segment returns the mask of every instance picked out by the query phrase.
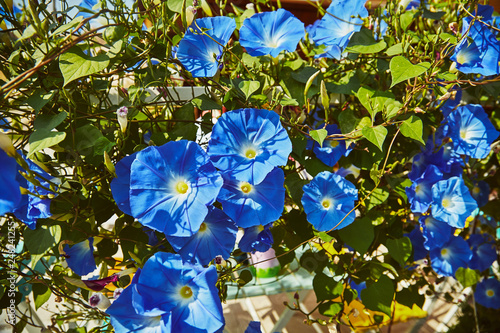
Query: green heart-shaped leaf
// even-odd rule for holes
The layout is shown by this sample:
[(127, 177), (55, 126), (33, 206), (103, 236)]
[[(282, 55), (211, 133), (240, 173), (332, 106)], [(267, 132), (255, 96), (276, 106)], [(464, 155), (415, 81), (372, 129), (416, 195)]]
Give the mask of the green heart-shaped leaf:
[(428, 62), (423, 62), (415, 65), (413, 64), (403, 56), (395, 56), (390, 62), (390, 68), (392, 80), (391, 88), (396, 84), (411, 78), (416, 77), (424, 73), (430, 68), (431, 64)]

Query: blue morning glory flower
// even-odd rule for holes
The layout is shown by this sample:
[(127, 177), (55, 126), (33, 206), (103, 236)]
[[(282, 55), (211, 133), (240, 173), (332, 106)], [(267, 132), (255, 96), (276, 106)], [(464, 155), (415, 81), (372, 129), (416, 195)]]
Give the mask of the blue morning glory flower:
[[(222, 178), (220, 174), (211, 163), (208, 156), (198, 144), (185, 140), (168, 142), (160, 147), (151, 146), (137, 153), (130, 167), (130, 181), (129, 198), (131, 215), (144, 225), (167, 235), (185, 237), (190, 236), (198, 230), (208, 212), (207, 205), (211, 205), (215, 200), (222, 184)], [(124, 194), (114, 191), (112, 195), (122, 201)], [(122, 191), (127, 190), (122, 186)], [(124, 177), (128, 174), (124, 171)]]
[(168, 241), (173, 247), (176, 252), (180, 254), (183, 259), (187, 261), (194, 261), (202, 265), (206, 265), (218, 255), (225, 259), (229, 258), (236, 241), (236, 236), (238, 229), (234, 223), (224, 212), (217, 208), (210, 206), (209, 211), (197, 233), (190, 237), (177, 237), (167, 236)]
[(167, 312), (154, 316), (139, 314), (134, 307), (132, 298), (136, 284), (141, 273), (141, 269), (138, 269), (130, 285), (122, 291), (118, 298), (106, 309), (106, 313), (110, 315), (110, 320), (115, 332), (118, 333), (126, 333), (130, 332), (141, 333), (156, 333), (171, 332), (171, 313)]
[(333, 56), (337, 59), (340, 59), (340, 54), (347, 45), (353, 33), (361, 30), (363, 22), (358, 16), (363, 17), (369, 16), (365, 4), (366, 0), (334, 0), (328, 8), (327, 12), (317, 25), (313, 26), (310, 32), (311, 39), (318, 45), (323, 45), (337, 49), (335, 50), (331, 49), (326, 52)]
[(472, 250), (472, 257), (470, 261), (469, 267), (472, 269), (476, 269), (482, 272), (490, 267), (497, 258), (497, 252), (495, 242), (491, 236), (487, 234), (472, 234), (467, 241)]
[(354, 185), (341, 176), (326, 171), (322, 171), (308, 184), (304, 185), (303, 189), (304, 193), (301, 201), (308, 220), (318, 231), (328, 231), (334, 228), (339, 229), (346, 227), (354, 221), (355, 217), (354, 211), (350, 212), (354, 207), (354, 201), (358, 199), (358, 191)]
[[(347, 156), (352, 149), (346, 146), (345, 140), (324, 140), (322, 148), (317, 142), (309, 141), (313, 147), (313, 151), (318, 158), (325, 164), (332, 167), (339, 161), (342, 156)], [(326, 125), (326, 129), (329, 135), (337, 134), (341, 134), (341, 132), (335, 124)]]
[(137, 152), (121, 159), (115, 166), (115, 172), (118, 178), (114, 178), (111, 182), (110, 185), (112, 193), (114, 199), (121, 211), (129, 215), (132, 215), (130, 207), (130, 198), (129, 194), (130, 184), (130, 171), (132, 163), (137, 155)]
[(280, 52), (284, 50), (291, 52), (295, 51), (299, 42), (305, 35), (304, 24), (291, 13), (283, 9), (278, 9), (277, 11), (269, 12), (264, 12), (255, 14), (249, 18), (245, 19), (239, 31), (240, 37), (240, 43), (251, 56), (257, 56), (270, 55), (276, 58)]
[[(52, 185), (46, 180), (50, 180), (54, 177), (51, 176), (36, 164), (30, 160), (26, 158), (21, 154), (25, 160), (29, 167), (29, 169), (39, 175), (35, 177), (43, 187), (36, 186), (32, 183), (27, 181), (19, 172), (16, 176), (16, 179), (19, 185), (34, 194), (25, 194), (21, 196), (21, 201), (14, 211), (15, 216), (32, 229), (36, 229), (36, 223), (38, 219), (47, 218), (52, 215), (50, 211), (51, 200), (45, 196), (50, 195), (56, 196), (58, 194), (47, 189)], [(18, 167), (18, 171), (25, 171), (20, 167)]]
[(233, 177), (229, 174), (223, 174), (224, 184), (219, 194), (218, 200), (222, 205), (224, 211), (239, 227), (246, 228), (258, 225), (266, 225), (279, 219), (283, 211), (285, 194), (284, 181), (284, 172), (280, 169), (275, 167), (267, 176), (264, 180), (257, 184), (251, 181), (241, 181)]
[(472, 197), (466, 185), (461, 177), (452, 177), (446, 180), (442, 180), (433, 185), (432, 190), (432, 195), (433, 199), (432, 206), (432, 216), (441, 221), (448, 223), (450, 226), (458, 228), (464, 228), (466, 219), (468, 218), (477, 207), (477, 203)]
[(224, 113), (213, 127), (211, 138), (208, 148), (208, 153), (214, 165), (224, 173), (229, 173), (239, 181), (250, 181), (254, 184), (259, 184), (275, 166), (287, 165), (288, 157), (292, 150), (292, 145), (287, 132), (281, 124), (279, 115), (275, 112), (261, 109), (240, 109)]
[[(93, 8), (97, 3), (97, 1), (95, 0), (83, 0), (76, 6), (84, 8), (91, 12), (95, 12), (93, 10)], [(79, 15), (84, 17), (85, 18), (92, 17), (90, 16), (94, 15), (86, 11), (81, 11), (80, 10)]]
[[(414, 156), (413, 159), (412, 169), (408, 176), (413, 182), (420, 178), (429, 165), (435, 165), (443, 174), (443, 178), (447, 178), (455, 176), (460, 176), (463, 172), (462, 165), (463, 167), (463, 159), (457, 154), (453, 148), (453, 144), (450, 142), (443, 145), (442, 140), (445, 136), (440, 127), (436, 133), (435, 138), (435, 143), (433, 138), (428, 139), (424, 150), (420, 153)], [(436, 150), (437, 146), (442, 146), (437, 149)]]
[(15, 180), (18, 174), (17, 169), (17, 164), (16, 160), (12, 157), (8, 156), (1, 148), (0, 151), (0, 188), (2, 189), (0, 192), (0, 217), (7, 213), (12, 213), (18, 205), (21, 200), (21, 195), (19, 183)]
[(187, 71), (191, 72), (194, 77), (213, 77), (218, 71), (223, 51), (223, 47), (227, 44), (236, 26), (234, 19), (223, 16), (209, 17), (197, 19), (190, 27), (186, 33), (183, 39), (179, 42), (177, 50), (177, 57)]
[(412, 182), (411, 186), (405, 188), (409, 203), (411, 204), (411, 208), (412, 212), (417, 213), (423, 213), (427, 211), (432, 201), (432, 186), (438, 181), (442, 179), (442, 173), (436, 166), (431, 164), (425, 170), (421, 177)]
[(449, 126), (447, 134), (452, 140), (454, 149), (458, 154), (462, 154), (479, 159), (484, 158), (490, 153), (490, 145), (500, 134), (493, 126), (488, 116), (481, 105), (475, 104), (468, 104), (470, 105), (459, 106), (455, 111), (450, 113), (446, 120)]
[(180, 255), (162, 252), (157, 252), (145, 263), (132, 294), (132, 303), (138, 314), (149, 316), (161, 316), (171, 312), (171, 332), (215, 332), (224, 325), (221, 303), (216, 286), (217, 278), (217, 272), (215, 266), (204, 268), (200, 265), (183, 262)]
[(273, 244), (274, 240), (270, 228), (273, 223), (270, 223), (265, 226), (259, 225), (244, 229), (244, 234), (239, 243), (239, 248), (244, 252), (255, 253), (256, 251), (261, 252), (265, 252), (270, 249)]
[(457, 70), (467, 74), (471, 73), (480, 74), (485, 76), (496, 75), (500, 74), (500, 69), (499, 65), (500, 59), (500, 43), (496, 38), (495, 33), (492, 32), (488, 26), (480, 22), (476, 21), (471, 25), (473, 19), (469, 17), (463, 20), (462, 34), (467, 33), (467, 35), (461, 39), (460, 43), (456, 46), (453, 54), (450, 59), (456, 63)]
[(405, 235), (405, 236), (409, 238), (412, 244), (413, 256), (413, 260), (416, 261), (423, 259), (427, 256), (428, 252), (424, 245), (425, 240), (419, 227), (415, 227), (410, 233)]
[(451, 237), (449, 241), (440, 248), (435, 248), (430, 250), (431, 265), (435, 272), (441, 275), (448, 276), (453, 276), (459, 267), (467, 267), (471, 257), (472, 257), (472, 253), (466, 241), (460, 237)]
[(483, 181), (475, 182), (471, 192), (472, 197), (477, 201), (478, 207), (482, 207), (488, 203), (489, 201), (490, 187), (487, 182)]
[(488, 278), (480, 282), (476, 285), (476, 289), (474, 293), (474, 297), (476, 302), (481, 305), (488, 308), (496, 309), (500, 309), (500, 281), (494, 278)]
[(422, 229), (422, 234), (425, 240), (424, 245), (427, 250), (435, 248), (439, 248), (443, 246), (443, 244), (447, 243), (451, 237), (454, 229), (446, 223), (438, 220), (429, 215), (425, 216), (420, 216), (419, 223)]
[(71, 246), (65, 244), (64, 249), (66, 261), (69, 268), (73, 270), (77, 275), (83, 276), (88, 274), (92, 272), (97, 268), (93, 254), (93, 239), (92, 237), (82, 242), (75, 244)]
[(251, 321), (248, 326), (244, 333), (262, 333), (261, 328), (261, 323), (257, 321)]
[(451, 90), (454, 94), (443, 103), (440, 108), (444, 117), (445, 118), (460, 105), (462, 97), (462, 93), (463, 94), (461, 89), (457, 89), (459, 90)]

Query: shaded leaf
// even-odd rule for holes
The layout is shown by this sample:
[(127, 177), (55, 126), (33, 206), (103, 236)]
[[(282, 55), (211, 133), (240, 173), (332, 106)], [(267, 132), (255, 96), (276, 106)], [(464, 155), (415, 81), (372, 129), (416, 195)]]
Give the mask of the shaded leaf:
[(361, 299), (363, 300), (363, 304), (368, 308), (375, 311), (379, 311), (384, 313), (390, 317), (392, 316), (391, 308), (391, 304), (394, 296), (394, 286), (392, 281), (388, 276), (383, 275), (373, 284), (366, 287), (368, 288), (361, 290)]

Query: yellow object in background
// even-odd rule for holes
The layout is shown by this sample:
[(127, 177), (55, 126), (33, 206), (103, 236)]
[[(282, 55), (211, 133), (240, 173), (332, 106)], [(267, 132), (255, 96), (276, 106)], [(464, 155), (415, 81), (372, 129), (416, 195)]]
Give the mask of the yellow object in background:
[[(391, 321), (390, 317), (383, 313), (367, 309), (359, 300), (353, 300), (349, 305), (345, 304), (344, 311), (347, 315), (348, 319), (343, 316), (344, 323), (349, 326), (353, 325), (356, 332), (362, 332), (381, 326), (387, 326)], [(407, 321), (411, 319), (419, 318), (423, 318), (427, 316), (427, 312), (422, 310), (421, 308), (414, 304), (411, 309), (408, 307), (394, 301), (391, 306), (392, 312), (394, 313), (394, 317), (392, 321), (393, 324)], [(374, 319), (375, 314), (384, 318), (378, 324)], [(336, 300), (340, 301), (340, 297)]]

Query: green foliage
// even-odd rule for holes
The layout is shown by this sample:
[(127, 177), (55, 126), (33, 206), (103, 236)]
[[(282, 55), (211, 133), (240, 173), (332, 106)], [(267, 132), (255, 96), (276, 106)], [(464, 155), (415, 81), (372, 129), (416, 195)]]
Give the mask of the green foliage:
[(397, 56), (392, 58), (390, 62), (390, 67), (391, 75), (392, 79), (391, 88), (395, 85), (399, 83), (415, 77), (417, 77), (424, 73), (430, 68), (431, 64), (427, 62), (424, 62), (416, 64), (412, 64), (409, 60), (402, 56)]
[[(99, 279), (124, 269), (138, 270), (157, 251), (175, 252), (163, 233), (155, 232), (158, 242), (150, 245), (149, 233), (138, 221), (121, 211), (109, 189), (118, 172), (114, 167), (124, 157), (147, 148), (178, 140), (193, 140), (206, 149), (215, 120), (223, 113), (242, 108), (259, 108), (277, 112), (291, 140), (293, 150), (284, 169), (285, 205), (281, 217), (272, 224), (273, 247), (281, 267), (277, 280), (296, 268), (309, 274), (304, 287), (314, 289), (318, 304), (313, 314), (302, 313), (311, 322), (327, 323), (316, 319), (318, 312), (332, 322), (346, 323), (347, 307), (358, 295), (348, 282), (365, 282), (368, 287), (360, 292), (363, 307), (392, 316), (395, 302), (407, 306), (423, 306), (425, 298), (421, 291), (436, 292), (439, 280), (429, 264), (413, 261), (415, 247), (406, 235), (419, 225), (420, 214), (412, 213), (406, 189), (413, 184), (408, 175), (414, 166), (412, 161), (430, 139), (438, 141), (443, 120), (442, 104), (454, 102), (457, 88), (464, 92), (463, 102), (481, 104), (497, 130), (500, 126), (498, 106), (499, 78), (457, 72), (449, 56), (463, 37), (460, 32), (463, 18), (469, 15), (457, 1), (428, 1), (429, 7), (407, 10), (399, 7), (399, 1), (387, 1), (380, 7), (372, 6), (359, 31), (353, 33), (339, 60), (317, 56), (325, 52), (326, 47), (303, 38), (295, 52), (282, 52), (276, 57), (252, 57), (240, 44), (238, 31), (245, 19), (260, 11), (287, 6), (286, 1), (259, 0), (244, 10), (228, 1), (174, 0), (126, 5), (123, 1), (109, 0), (93, 10), (67, 7), (49, 12), (44, 1), (30, 1), (22, 14), (3, 13), (0, 35), (0, 132), (5, 134), (20, 151), (52, 176), (46, 180), (55, 195), (29, 194), (37, 199), (50, 199), (50, 217), (38, 220), (35, 231), (25, 226), (14, 213), (0, 218), (1, 251), (9, 254), (9, 221), (16, 224), (15, 270), (21, 276), (38, 312), (53, 305), (48, 300), (52, 294), (71, 305), (52, 316), (51, 324), (69, 332), (86, 332), (86, 327), (67, 328), (68, 321), (83, 326), (94, 319), (107, 324), (110, 320), (101, 310), (88, 307), (89, 291), (65, 264), (60, 252), (66, 244), (75, 244), (94, 236), (94, 256), (100, 268)], [(320, 172), (342, 172), (358, 191), (353, 224), (338, 230), (317, 232), (308, 221), (302, 202), (303, 187)], [(220, 71), (213, 78), (196, 78), (183, 67), (174, 52), (189, 27), (191, 13), (194, 19), (204, 16), (223, 15), (233, 18), (238, 26), (220, 59)], [(236, 248), (225, 266), (217, 264), (220, 301), (226, 300), (229, 284), (243, 289), (262, 281), (254, 278), (246, 255)], [(486, 181), (495, 194), (500, 187), (498, 142), (494, 142), (491, 155), (482, 160), (463, 158), (463, 178), (471, 191), (476, 181)], [(474, 233), (496, 234), (494, 222), (500, 219), (498, 198), (488, 202), (466, 227), (456, 232), (465, 238)], [(344, 142), (350, 149), (331, 166), (324, 164), (310, 148), (311, 144), (325, 148)], [(460, 267), (453, 276), (464, 287), (473, 287), (490, 273)], [(476, 316), (482, 329), (490, 324), (485, 308), (475, 314), (465, 306), (462, 314), (468, 330)], [(7, 264), (0, 269), (0, 309), (9, 306)], [(128, 107), (126, 128), (120, 126), (116, 112), (121, 107)], [(38, 187), (40, 183), (29, 170), (19, 175)], [(336, 124), (342, 133), (328, 136), (326, 125)], [(125, 287), (133, 275), (124, 275), (114, 286)], [(384, 317), (371, 314), (370, 323), (381, 326)], [(18, 331), (33, 321), (26, 315), (18, 324)], [(14, 297), (18, 304), (23, 298), (21, 281)], [(379, 34), (381, 19), (388, 25), (386, 34)], [(111, 324), (93, 330), (112, 331)], [(492, 216), (492, 224), (481, 222), (485, 216)], [(320, 17), (325, 11), (310, 4)], [(97, 14), (92, 18), (83, 17), (82, 12)], [(95, 27), (94, 18), (103, 26)], [(21, 167), (27, 163), (18, 158)], [(111, 288), (103, 291), (109, 297)]]
[(374, 283), (361, 291), (361, 297), (365, 306), (370, 309), (376, 311), (380, 311), (391, 317), (392, 316), (391, 305), (393, 300), (395, 289), (392, 281), (388, 276), (383, 275)]

